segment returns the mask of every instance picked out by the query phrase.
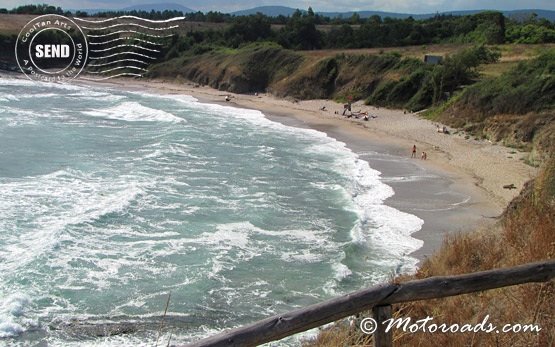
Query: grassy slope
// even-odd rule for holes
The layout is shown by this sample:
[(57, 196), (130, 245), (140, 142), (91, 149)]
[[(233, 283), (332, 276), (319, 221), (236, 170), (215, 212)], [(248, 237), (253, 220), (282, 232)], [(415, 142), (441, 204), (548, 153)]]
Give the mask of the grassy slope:
[(429, 112), (428, 116), (456, 127), (461, 127), (470, 132), (495, 141), (501, 141), (506, 145), (520, 148), (531, 151), (530, 160), (538, 165), (543, 159), (542, 153), (550, 152), (555, 146), (555, 48), (546, 51), (536, 58), (518, 63), (509, 70), (494, 78), (487, 78), (465, 89), (449, 101), (436, 109)]
[[(448, 45), (412, 46), (396, 48), (349, 50), (329, 50), (296, 52), (279, 49), (276, 45), (260, 43), (236, 50), (217, 48), (203, 54), (189, 52), (180, 57), (155, 65), (151, 70), (150, 76), (167, 78), (180, 75), (195, 82), (212, 86), (219, 89), (239, 93), (256, 89), (260, 91), (267, 90), (278, 96), (303, 99), (320, 98), (332, 98), (341, 99), (348, 95), (362, 99), (374, 96), (373, 102), (394, 107), (419, 106), (408, 103), (409, 99), (388, 99), (378, 94), (392, 81), (398, 81), (419, 68), (426, 68), (422, 61), (423, 54), (453, 54), (469, 45)], [(497, 76), (509, 69), (520, 61), (530, 59), (545, 50), (555, 45), (496, 45), (502, 55), (500, 62), (482, 67), (483, 76)], [(251, 68), (261, 70), (260, 62), (274, 64), (262, 67), (270, 77), (261, 82), (257, 80), (252, 88), (245, 88), (230, 80), (235, 78), (248, 75)], [(412, 92), (410, 84), (417, 80), (418, 76), (413, 76), (414, 80), (404, 84), (409, 90), (399, 90), (399, 93), (408, 95)], [(264, 60), (260, 61), (260, 52), (255, 51), (253, 47), (269, 49)], [(275, 54), (277, 59), (272, 61), (268, 55)]]
[[(442, 249), (421, 267), (417, 277), (465, 273), (501, 267), (512, 266), (528, 262), (555, 258), (555, 156), (545, 163), (542, 172), (535, 181), (530, 182), (518, 198), (513, 201), (507, 209), (496, 230), (483, 230), (468, 234), (456, 235), (446, 240)], [(554, 282), (542, 284), (530, 284), (440, 300), (407, 304), (398, 309), (417, 315), (441, 317), (442, 321), (453, 322), (479, 322), (488, 313), (496, 323), (532, 323), (539, 324), (543, 329), (540, 334), (503, 334), (499, 336), (492, 334), (461, 335), (445, 334), (434, 335), (433, 345), (440, 346), (445, 344), (458, 345), (470, 344), (478, 346), (506, 345), (519, 346), (547, 346), (555, 344), (555, 289)], [(401, 345), (417, 345), (429, 340), (429, 336), (420, 334), (401, 338)]]
[(318, 56), (285, 50), (274, 44), (261, 43), (234, 50), (228, 49), (208, 48), (208, 52), (200, 54), (189, 53), (182, 56), (153, 66), (147, 76), (155, 78), (171, 78), (178, 76), (222, 90), (240, 93), (259, 91), (268, 91), (278, 96), (305, 99), (342, 97), (348, 94), (363, 99), (385, 78), (404, 73), (400, 55), (391, 54), (375, 55), (330, 55)]

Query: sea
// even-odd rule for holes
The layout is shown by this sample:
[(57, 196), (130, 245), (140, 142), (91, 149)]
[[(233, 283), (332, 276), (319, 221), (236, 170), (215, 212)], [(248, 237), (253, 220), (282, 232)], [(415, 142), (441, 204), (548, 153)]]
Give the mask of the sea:
[[(384, 204), (395, 192), (382, 181), (381, 174), (342, 143), (316, 130), (293, 127), (269, 120), (259, 111), (201, 102), (187, 95), (163, 95), (105, 87), (47, 83), (3, 77), (0, 81), (0, 346), (152, 346), (184, 343), (389, 280), (396, 274), (414, 271), (417, 261), (408, 255), (423, 244), (410, 235), (422, 228), (422, 219)], [(272, 344), (295, 345), (309, 333)]]

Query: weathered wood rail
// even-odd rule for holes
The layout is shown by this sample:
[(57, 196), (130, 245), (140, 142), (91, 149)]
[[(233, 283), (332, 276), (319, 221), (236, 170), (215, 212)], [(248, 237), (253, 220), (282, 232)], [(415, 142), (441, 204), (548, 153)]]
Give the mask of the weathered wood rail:
[[(522, 265), (514, 267), (479, 272), (461, 275), (435, 277), (396, 284), (396, 283), (381, 285), (361, 290), (316, 304), (262, 320), (243, 327), (233, 329), (188, 345), (190, 347), (227, 346), (254, 346), (273, 341), (329, 323), (364, 311), (373, 310), (375, 316), (379, 322), (381, 316), (391, 314), (391, 304), (414, 301), (441, 298), (521, 284), (535, 282), (545, 282), (555, 278), (555, 260), (550, 260)], [(379, 329), (375, 334), (375, 346), (390, 346), (392, 338)]]

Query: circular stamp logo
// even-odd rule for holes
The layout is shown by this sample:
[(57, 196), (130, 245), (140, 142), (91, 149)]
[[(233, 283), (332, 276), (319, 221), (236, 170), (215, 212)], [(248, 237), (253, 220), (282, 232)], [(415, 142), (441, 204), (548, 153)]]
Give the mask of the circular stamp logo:
[(68, 80), (77, 77), (86, 64), (88, 55), (88, 46), (85, 34), (77, 24), (70, 19), (61, 15), (49, 14), (36, 17), (25, 25), (20, 32), (16, 41), (15, 52), (17, 62), (22, 72), (29, 78), (33, 80), (51, 82)]

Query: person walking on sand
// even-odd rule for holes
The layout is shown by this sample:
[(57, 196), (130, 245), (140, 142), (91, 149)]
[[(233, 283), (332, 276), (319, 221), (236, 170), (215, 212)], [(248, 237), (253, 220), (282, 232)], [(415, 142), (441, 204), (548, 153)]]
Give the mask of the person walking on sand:
[(422, 160), (426, 160), (427, 158), (427, 153), (424, 151), (423, 150), (421, 157)]
[(416, 156), (417, 150), (416, 145), (413, 145), (411, 158), (416, 158)]

